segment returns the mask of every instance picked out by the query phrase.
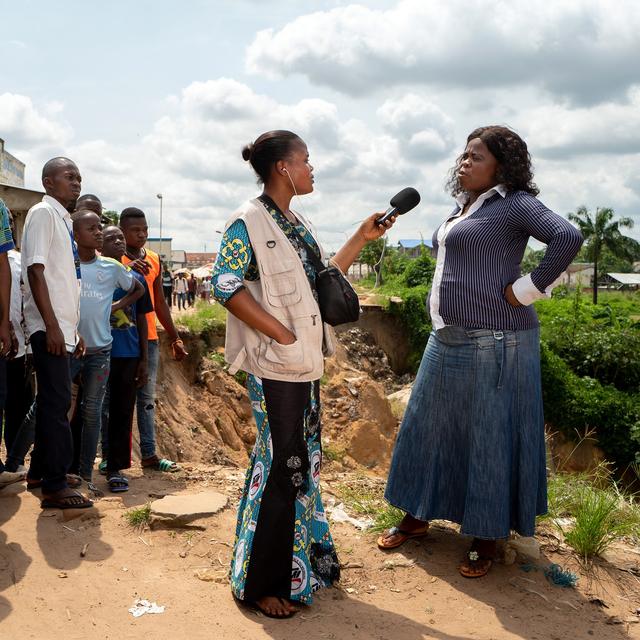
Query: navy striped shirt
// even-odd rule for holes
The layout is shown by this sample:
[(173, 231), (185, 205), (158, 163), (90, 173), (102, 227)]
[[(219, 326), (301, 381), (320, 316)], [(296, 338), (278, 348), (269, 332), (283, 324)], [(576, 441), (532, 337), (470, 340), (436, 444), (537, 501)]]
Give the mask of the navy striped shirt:
[[(445, 325), (496, 330), (523, 330), (538, 327), (538, 320), (533, 306), (512, 307), (503, 296), (507, 284), (516, 282), (520, 277), (520, 266), (529, 238), (532, 237), (548, 245), (545, 255), (539, 266), (530, 274), (530, 281), (542, 297), (546, 289), (552, 285), (569, 265), (581, 247), (583, 239), (579, 231), (566, 220), (550, 210), (531, 194), (522, 191), (494, 193), (475, 211), (452, 227), (446, 236), (446, 252), (437, 293), (437, 312)], [(433, 235), (433, 246), (438, 247), (438, 229)], [(447, 220), (459, 214), (459, 205)]]

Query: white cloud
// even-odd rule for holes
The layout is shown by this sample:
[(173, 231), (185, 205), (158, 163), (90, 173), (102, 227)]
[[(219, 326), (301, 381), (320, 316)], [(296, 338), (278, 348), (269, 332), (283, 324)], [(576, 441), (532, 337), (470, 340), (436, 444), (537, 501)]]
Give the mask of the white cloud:
[(630, 90), (627, 101), (615, 103), (611, 101), (591, 107), (571, 108), (563, 104), (550, 104), (523, 110), (515, 119), (520, 129), (532, 143), (532, 147), (545, 157), (566, 157), (588, 154), (636, 154), (640, 149), (640, 85)]
[(453, 122), (438, 106), (418, 95), (410, 93), (398, 98), (389, 99), (378, 109), (377, 114), (382, 126), (397, 137), (405, 145), (406, 153), (415, 160), (429, 161), (447, 156), (452, 150), (454, 145)]
[(68, 141), (72, 133), (70, 126), (63, 121), (50, 119), (52, 115), (60, 115), (62, 110), (60, 103), (51, 103), (43, 109), (36, 109), (30, 97), (22, 95), (3, 92), (0, 96), (0, 122), (2, 127), (1, 131), (3, 138), (11, 140), (13, 148), (18, 149), (25, 147), (59, 147)]
[(546, 3), (517, 0), (507, 3), (501, 0), (430, 2), (423, 0), (404, 0), (389, 10), (379, 10), (356, 4), (301, 16), (281, 28), (260, 31), (247, 49), (246, 66), (248, 71), (277, 77), (301, 74), (316, 84), (328, 86), (346, 94), (363, 95), (401, 84), (475, 88), (537, 84), (557, 95), (568, 96), (575, 102), (594, 103), (608, 96), (621, 94), (639, 78), (636, 60), (640, 58), (640, 5), (633, 0), (562, 0)]

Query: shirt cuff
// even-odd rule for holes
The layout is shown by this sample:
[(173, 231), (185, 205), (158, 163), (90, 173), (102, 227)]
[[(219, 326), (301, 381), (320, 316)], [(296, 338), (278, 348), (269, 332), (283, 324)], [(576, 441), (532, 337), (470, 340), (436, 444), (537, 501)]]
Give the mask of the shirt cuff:
[(544, 292), (540, 292), (533, 283), (530, 274), (521, 277), (512, 284), (512, 290), (514, 295), (520, 304), (527, 306), (540, 299), (551, 297), (551, 293), (556, 284), (559, 284), (560, 278), (546, 288)]
[(27, 258), (22, 257), (22, 266), (27, 268), (35, 264), (40, 264), (46, 267), (47, 263), (47, 259), (43, 256), (39, 255), (35, 255)]

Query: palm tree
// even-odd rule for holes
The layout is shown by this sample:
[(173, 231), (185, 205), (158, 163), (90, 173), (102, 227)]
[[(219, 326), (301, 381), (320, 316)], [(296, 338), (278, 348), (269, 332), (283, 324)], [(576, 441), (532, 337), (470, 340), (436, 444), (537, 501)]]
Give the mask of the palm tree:
[(597, 305), (598, 263), (604, 248), (608, 249), (614, 256), (628, 260), (632, 260), (639, 250), (640, 244), (636, 241), (622, 234), (620, 228), (632, 228), (634, 224), (633, 219), (626, 217), (621, 217), (614, 221), (614, 211), (610, 208), (597, 208), (595, 214), (590, 213), (585, 206), (581, 206), (573, 213), (568, 213), (568, 218), (577, 225), (583, 235), (585, 242), (586, 256), (594, 263), (593, 294), (593, 303)]

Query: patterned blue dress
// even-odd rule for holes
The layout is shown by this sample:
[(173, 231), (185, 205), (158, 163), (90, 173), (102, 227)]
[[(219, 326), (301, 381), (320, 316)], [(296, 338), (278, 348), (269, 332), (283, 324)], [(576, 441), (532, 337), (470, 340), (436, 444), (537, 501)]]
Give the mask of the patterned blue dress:
[[(319, 381), (308, 383), (269, 381), (249, 374), (247, 388), (257, 426), (257, 437), (247, 470), (243, 495), (239, 504), (235, 541), (230, 574), (232, 593), (241, 600), (254, 601), (263, 596), (275, 596), (310, 604), (315, 591), (339, 579), (339, 564), (321, 499), (319, 478), (322, 459)], [(212, 279), (214, 297), (223, 304), (244, 287), (243, 280), (257, 281), (260, 275), (245, 224), (238, 219), (225, 231)], [(271, 201), (265, 198), (263, 203), (300, 254), (311, 288), (315, 291), (315, 270), (307, 258), (306, 249), (292, 232), (293, 226)], [(314, 239), (304, 225), (298, 224), (295, 229), (320, 254)]]

